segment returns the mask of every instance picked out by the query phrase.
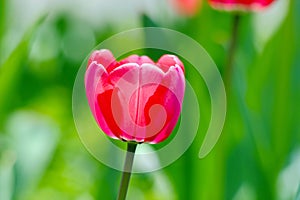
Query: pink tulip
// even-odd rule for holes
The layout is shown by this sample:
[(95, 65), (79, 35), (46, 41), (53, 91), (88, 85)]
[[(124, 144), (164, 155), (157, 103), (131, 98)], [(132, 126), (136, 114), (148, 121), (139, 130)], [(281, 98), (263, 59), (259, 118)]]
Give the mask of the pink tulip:
[(105, 134), (112, 138), (141, 143), (143, 142), (154, 143), (158, 143), (164, 140), (170, 135), (176, 124), (180, 114), (185, 88), (184, 67), (181, 61), (175, 55), (163, 55), (156, 64), (148, 56), (142, 56), (132, 55), (119, 62), (116, 61), (113, 55), (109, 50), (103, 49), (92, 53), (88, 62), (88, 67), (85, 76), (85, 84), (87, 99), (93, 115), (97, 123), (101, 128)]
[(274, 0), (209, 0), (209, 4), (214, 8), (216, 9), (227, 10), (235, 10), (240, 11), (238, 10), (245, 11), (254, 11), (263, 9), (269, 6)]

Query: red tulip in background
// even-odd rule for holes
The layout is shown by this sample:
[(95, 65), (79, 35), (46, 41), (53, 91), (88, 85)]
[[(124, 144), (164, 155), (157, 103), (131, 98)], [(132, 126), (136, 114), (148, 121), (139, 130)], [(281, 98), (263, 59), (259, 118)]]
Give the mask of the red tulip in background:
[(209, 4), (214, 8), (216, 9), (227, 10), (246, 10), (244, 11), (260, 10), (270, 5), (274, 0), (209, 0)]
[(197, 14), (198, 11), (201, 5), (202, 0), (170, 0), (173, 2), (171, 2), (174, 6), (175, 8), (179, 13), (180, 14), (188, 16), (193, 16), (193, 15)]
[(103, 49), (92, 53), (88, 62), (88, 67), (85, 76), (85, 85), (87, 98), (93, 115), (101, 129), (110, 137), (127, 141), (139, 142), (157, 143), (163, 141), (169, 136), (176, 124), (180, 114), (184, 93), (185, 87), (184, 68), (182, 63), (175, 55), (163, 55), (156, 64), (148, 56), (142, 56), (132, 55), (119, 62), (117, 62), (112, 54), (109, 50)]

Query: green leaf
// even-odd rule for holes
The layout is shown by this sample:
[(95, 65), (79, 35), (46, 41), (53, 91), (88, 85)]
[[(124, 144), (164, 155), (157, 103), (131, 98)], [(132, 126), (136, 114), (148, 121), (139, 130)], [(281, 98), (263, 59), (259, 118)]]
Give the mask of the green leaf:
[[(14, 173), (14, 169), (16, 158), (15, 152), (9, 149), (6, 149), (0, 153), (0, 199), (3, 200), (9, 200), (11, 199), (13, 194), (14, 180), (15, 178)], [(0, 139), (4, 139), (2, 138), (0, 138)]]
[(300, 185), (299, 183), (298, 191), (296, 195), (295, 200), (300, 200)]
[(24, 199), (34, 191), (38, 183), (43, 176), (51, 160), (58, 141), (59, 129), (56, 123), (55, 123), (47, 117), (33, 112), (20, 111), (12, 115), (8, 121), (7, 126), (7, 131), (11, 139), (12, 147), (15, 151), (16, 157), (17, 158), (14, 170), (16, 179), (14, 191), (14, 196), (18, 199)]
[[(1, 0), (0, 3), (0, 55), (2, 55), (3, 48), (2, 43), (3, 45), (3, 38), (5, 27), (5, 21), (6, 17), (5, 19), (6, 11), (5, 13), (6, 9), (6, 2), (5, 0)], [(4, 57), (0, 56), (0, 66), (1, 64), (2, 62), (3, 64), (3, 58)]]
[(20, 42), (8, 58), (3, 64), (0, 68), (0, 92), (1, 96), (0, 101), (0, 122), (3, 118), (8, 105), (11, 105), (11, 99), (13, 95), (15, 87), (22, 73), (24, 60), (26, 62), (26, 56), (28, 52), (30, 44), (30, 40), (38, 28), (46, 19), (47, 15), (44, 15), (37, 20), (26, 32)]

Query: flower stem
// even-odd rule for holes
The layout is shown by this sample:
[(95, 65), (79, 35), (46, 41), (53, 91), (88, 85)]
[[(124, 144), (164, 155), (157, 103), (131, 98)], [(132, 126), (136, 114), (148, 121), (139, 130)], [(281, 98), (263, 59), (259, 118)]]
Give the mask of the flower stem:
[(118, 200), (125, 200), (126, 198), (127, 193), (130, 179), (131, 175), (131, 173), (134, 157), (135, 152), (137, 145), (137, 143), (133, 143), (129, 142), (127, 144), (127, 150), (124, 167), (123, 171), (122, 176), (121, 182), (118, 195)]
[(232, 33), (230, 42), (229, 47), (227, 60), (225, 65), (224, 80), (226, 88), (229, 90), (231, 84), (233, 71), (233, 65), (235, 53), (237, 45), (238, 35), (240, 20), (241, 16), (239, 13), (235, 13), (233, 17)]

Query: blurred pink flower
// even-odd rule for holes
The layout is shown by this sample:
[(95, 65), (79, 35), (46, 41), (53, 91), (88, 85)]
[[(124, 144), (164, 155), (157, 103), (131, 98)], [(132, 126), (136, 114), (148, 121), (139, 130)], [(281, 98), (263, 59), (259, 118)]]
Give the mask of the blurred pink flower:
[(88, 62), (88, 67), (85, 76), (85, 85), (87, 98), (93, 115), (101, 129), (110, 137), (127, 141), (139, 142), (157, 143), (163, 141), (170, 135), (176, 124), (180, 114), (185, 88), (184, 67), (181, 61), (175, 55), (163, 55), (156, 64), (148, 56), (142, 56), (132, 55), (119, 62), (116, 61), (113, 55), (109, 50), (104, 49), (102, 50), (94, 51), (91, 55)]
[(180, 14), (188, 16), (192, 16), (198, 13), (199, 10), (201, 6), (202, 0), (171, 0), (175, 8)]
[(255, 11), (263, 9), (269, 6), (274, 0), (209, 0), (209, 3), (213, 8), (221, 10), (238, 11)]

